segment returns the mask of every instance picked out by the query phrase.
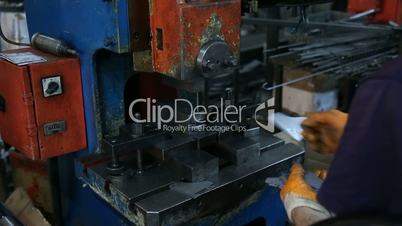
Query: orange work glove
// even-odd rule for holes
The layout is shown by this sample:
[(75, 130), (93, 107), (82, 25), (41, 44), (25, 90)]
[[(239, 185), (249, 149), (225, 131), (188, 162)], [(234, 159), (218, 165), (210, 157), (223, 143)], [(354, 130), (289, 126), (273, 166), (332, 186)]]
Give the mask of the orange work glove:
[[(321, 205), (317, 202), (316, 193), (305, 181), (304, 178), (305, 173), (304, 170), (300, 164), (295, 164), (291, 169), (291, 171), (288, 180), (285, 184), (280, 193), (282, 200), (288, 216), (291, 222), (294, 222), (293, 215), (293, 211), (300, 207), (305, 207), (313, 210), (316, 217), (320, 220), (325, 219), (331, 217), (331, 213), (327, 210)], [(302, 212), (302, 216), (306, 213)], [(296, 224), (297, 225), (304, 225), (302, 224)]]
[(290, 174), (287, 181), (282, 189), (280, 193), (282, 201), (283, 200), (284, 201), (287, 195), (292, 194), (298, 197), (299, 198), (301, 198), (312, 201), (316, 202), (316, 192), (305, 182), (304, 177), (305, 173), (304, 170), (300, 164), (296, 164), (292, 166)]
[(307, 143), (309, 148), (314, 151), (321, 153), (335, 153), (347, 122), (348, 114), (342, 112), (337, 110), (330, 110), (332, 111), (317, 113), (310, 113), (307, 119), (303, 121), (302, 125), (303, 129), (302, 135)]
[(325, 180), (327, 176), (327, 170), (323, 169), (318, 169), (314, 171), (314, 174), (319, 178), (322, 180)]

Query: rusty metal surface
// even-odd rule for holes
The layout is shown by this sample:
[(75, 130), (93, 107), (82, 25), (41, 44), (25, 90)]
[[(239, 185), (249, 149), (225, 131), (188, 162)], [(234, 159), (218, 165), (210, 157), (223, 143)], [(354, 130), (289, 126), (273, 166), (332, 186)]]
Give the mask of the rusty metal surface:
[[(0, 113), (0, 129), (3, 140), (25, 154), (32, 159), (45, 159), (80, 150), (86, 147), (86, 136), (82, 94), (81, 77), (78, 58), (62, 58), (56, 57), (31, 49), (23, 49), (10, 52), (23, 54), (32, 53), (45, 59), (47, 61), (41, 63), (18, 66), (0, 59), (0, 69), (3, 73), (0, 76), (0, 95), (4, 97), (6, 102), (6, 110)], [(59, 77), (61, 81), (59, 85), (60, 93), (46, 97), (43, 82), (45, 79)]]
[[(150, 27), (152, 39), (150, 49), (146, 48), (147, 38), (139, 39), (140, 45), (139, 50), (134, 50), (134, 68), (137, 70), (149, 70), (163, 74), (183, 80), (191, 79), (196, 73), (195, 66), (197, 57), (202, 46), (210, 41), (225, 41), (230, 47), (235, 56), (239, 56), (240, 34), (240, 16), (241, 12), (240, 0), (227, 0), (223, 1), (209, 0), (188, 1), (178, 0), (151, 0), (149, 5), (150, 15)], [(140, 30), (146, 31), (146, 21), (144, 25), (139, 26), (131, 25)], [(135, 14), (140, 18), (144, 18), (144, 13), (137, 13), (138, 10), (130, 13)], [(132, 21), (138, 19), (135, 15)]]
[(154, 70), (152, 69), (151, 46), (151, 40), (150, 21), (149, 0), (137, 0), (135, 1), (128, 1), (129, 18), (130, 30), (130, 39), (131, 47), (133, 52), (134, 66), (135, 71), (145, 71), (149, 72)]
[[(39, 158), (39, 147), (36, 132), (31, 129), (36, 127), (36, 123), (32, 97), (32, 90), (29, 77), (28, 76), (28, 69), (25, 67), (19, 67), (3, 60), (0, 60), (0, 95), (4, 98), (5, 106), (4, 111), (0, 111), (0, 131), (3, 140), (17, 148), (31, 158)], [(17, 123), (20, 126), (16, 126)]]

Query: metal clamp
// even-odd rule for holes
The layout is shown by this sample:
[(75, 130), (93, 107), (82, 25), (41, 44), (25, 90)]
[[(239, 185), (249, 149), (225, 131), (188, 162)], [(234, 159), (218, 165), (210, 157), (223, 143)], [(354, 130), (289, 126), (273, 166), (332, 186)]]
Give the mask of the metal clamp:
[(216, 41), (211, 41), (205, 44), (200, 50), (199, 54), (197, 58), (197, 65), (200, 72), (203, 77), (213, 77), (219, 75), (223, 73), (233, 73), (234, 69), (239, 65), (239, 61), (234, 55), (230, 47), (227, 43), (223, 41), (218, 40)]

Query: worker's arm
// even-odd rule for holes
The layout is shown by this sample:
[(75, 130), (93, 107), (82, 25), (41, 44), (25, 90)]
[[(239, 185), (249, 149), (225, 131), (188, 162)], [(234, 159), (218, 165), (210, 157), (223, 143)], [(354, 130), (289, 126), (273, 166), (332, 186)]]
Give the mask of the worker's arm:
[[(402, 105), (400, 100), (402, 96), (402, 57), (393, 63), (386, 66), (374, 76), (362, 84), (356, 94), (347, 118), (348, 123), (344, 129), (342, 137), (337, 148), (335, 157), (331, 164), (328, 174), (317, 195), (317, 199), (327, 210), (340, 216), (358, 214), (382, 214), (401, 215), (400, 203), (402, 202), (402, 183), (400, 183), (402, 176), (402, 144), (401, 140), (402, 134)], [(290, 215), (296, 223), (308, 222), (307, 216), (311, 216), (295, 209)]]
[(317, 195), (318, 201), (328, 209), (338, 215), (367, 214), (377, 213), (382, 214), (401, 215), (402, 189), (402, 106), (401, 102), (402, 92), (402, 57), (398, 60), (386, 66), (370, 79), (361, 84), (354, 98), (349, 112), (348, 121), (334, 159), (331, 164), (328, 174)]
[(281, 197), (282, 199), (289, 218), (296, 226), (307, 226), (331, 217), (331, 214), (322, 206), (316, 201), (316, 194), (313, 190), (304, 180), (304, 170), (300, 164), (295, 164), (292, 168), (288, 180), (284, 186), (281, 191)]
[(322, 153), (328, 153), (332, 154), (336, 152), (340, 139), (342, 136), (348, 119), (348, 115), (344, 113), (337, 110), (333, 110), (326, 112), (314, 113), (310, 113), (307, 119), (303, 121), (302, 125), (303, 129), (302, 135), (307, 143), (310, 150)]

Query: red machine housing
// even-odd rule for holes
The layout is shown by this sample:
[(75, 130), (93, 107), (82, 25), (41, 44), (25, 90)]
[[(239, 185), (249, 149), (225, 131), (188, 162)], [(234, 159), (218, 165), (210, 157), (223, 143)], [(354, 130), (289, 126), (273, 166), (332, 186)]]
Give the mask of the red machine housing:
[(3, 140), (27, 156), (32, 159), (45, 159), (80, 150), (86, 147), (86, 135), (82, 92), (80, 68), (79, 60), (75, 58), (60, 58), (31, 49), (24, 49), (5, 52), (6, 53), (18, 53), (22, 54), (31, 53), (46, 60), (46, 62), (28, 64), (23, 66), (19, 66), (3, 59), (0, 59), (0, 96), (3, 101), (3, 105), (0, 111), (0, 133)]
[[(149, 0), (138, 0), (132, 8), (131, 15), (132, 15), (131, 24), (134, 36), (133, 40), (134, 50), (134, 68), (136, 71), (149, 72), (155, 72), (183, 80), (189, 79), (194, 72), (198, 54), (202, 46), (210, 41), (219, 40), (226, 42), (229, 46), (234, 55), (238, 57), (240, 53), (241, 0)], [(141, 7), (149, 9), (149, 15), (137, 9)], [(140, 35), (144, 33), (151, 33), (151, 37)]]
[(388, 21), (392, 21), (396, 22), (400, 24), (402, 23), (402, 0), (348, 0), (348, 11), (354, 13), (358, 13), (366, 11), (370, 9), (377, 9), (380, 11), (371, 19), (375, 22), (383, 23), (387, 23)]

